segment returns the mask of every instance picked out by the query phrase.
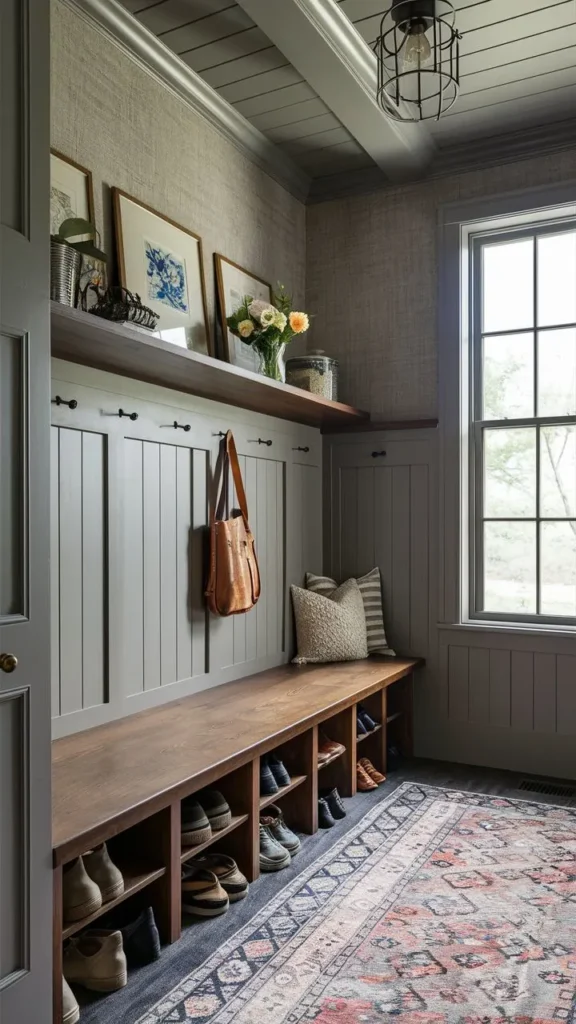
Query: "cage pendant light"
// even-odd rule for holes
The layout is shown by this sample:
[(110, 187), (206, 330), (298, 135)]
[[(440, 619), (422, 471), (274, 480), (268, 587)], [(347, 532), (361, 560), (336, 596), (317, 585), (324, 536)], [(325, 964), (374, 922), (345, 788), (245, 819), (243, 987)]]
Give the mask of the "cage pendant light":
[(374, 45), (378, 67), (377, 100), (386, 114), (395, 120), (410, 122), (440, 118), (456, 101), (459, 90), (459, 41), (461, 37), (455, 25), (455, 10), (450, 0), (393, 0), (392, 7), (382, 15), (379, 35)]

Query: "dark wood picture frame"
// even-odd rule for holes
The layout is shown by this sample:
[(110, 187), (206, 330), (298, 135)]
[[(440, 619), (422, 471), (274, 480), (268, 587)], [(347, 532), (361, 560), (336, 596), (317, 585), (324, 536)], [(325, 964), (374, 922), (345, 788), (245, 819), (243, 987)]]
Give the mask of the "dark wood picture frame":
[(85, 175), (86, 179), (88, 214), (88, 220), (95, 226), (95, 214), (94, 195), (93, 176), (91, 170), (71, 158), (55, 148), (50, 147), (50, 155), (55, 157)]
[(225, 292), (222, 271), (222, 263), (225, 263), (261, 284), (269, 290), (269, 301), (272, 302), (272, 285), (266, 281), (237, 263), (219, 253), (214, 253), (214, 261), (219, 315), (219, 319), (221, 327), (223, 351), (225, 361), (231, 363), (228, 334), (228, 327), (226, 321), (226, 313)]
[(122, 197), (178, 230), (195, 239), (198, 244), (200, 279), (207, 349), (209, 356), (214, 357), (214, 349), (209, 324), (204, 263), (202, 237), (131, 194), (113, 185), (112, 190), (114, 228), (120, 283), (124, 288), (128, 288), (124, 255), (124, 238), (122, 225), (121, 202)]

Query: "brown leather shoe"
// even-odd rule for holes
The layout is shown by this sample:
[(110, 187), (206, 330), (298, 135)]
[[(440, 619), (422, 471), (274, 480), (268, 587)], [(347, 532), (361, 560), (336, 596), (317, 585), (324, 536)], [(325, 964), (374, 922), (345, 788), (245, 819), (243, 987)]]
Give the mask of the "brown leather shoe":
[(358, 763), (365, 771), (368, 776), (378, 785), (382, 784), (386, 780), (386, 776), (379, 772), (368, 758), (361, 758)]
[(356, 768), (357, 776), (357, 790), (361, 792), (365, 792), (374, 790), (378, 788), (377, 783), (372, 780), (360, 763), (358, 763)]
[(331, 740), (322, 733), (320, 733), (319, 737), (318, 760), (319, 764), (324, 764), (344, 753), (346, 748), (343, 744)]

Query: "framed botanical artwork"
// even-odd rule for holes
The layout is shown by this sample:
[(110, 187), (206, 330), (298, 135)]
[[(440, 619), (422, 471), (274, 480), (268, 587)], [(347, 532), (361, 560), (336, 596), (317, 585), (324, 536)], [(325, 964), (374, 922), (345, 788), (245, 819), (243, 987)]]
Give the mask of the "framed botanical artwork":
[(235, 312), (246, 296), (271, 303), (272, 297), (271, 285), (220, 254), (214, 254), (218, 297), (218, 301), (225, 357), (227, 361), (242, 368), (259, 373), (260, 359), (257, 353), (247, 344), (228, 330), (226, 319)]
[(201, 239), (198, 235), (184, 228), (150, 207), (117, 188), (113, 188), (114, 217), (121, 285), (130, 291), (138, 294), (143, 302), (160, 316), (154, 335), (175, 345), (207, 355), (212, 355), (208, 325)]
[(57, 234), (61, 225), (66, 219), (78, 217), (94, 223), (94, 204), (93, 183), (91, 171), (55, 150), (51, 150), (50, 167), (50, 234)]

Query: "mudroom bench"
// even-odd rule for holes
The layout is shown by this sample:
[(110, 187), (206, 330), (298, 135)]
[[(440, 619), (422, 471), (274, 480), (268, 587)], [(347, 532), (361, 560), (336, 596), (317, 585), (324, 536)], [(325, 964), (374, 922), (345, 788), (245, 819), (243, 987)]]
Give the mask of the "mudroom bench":
[[(419, 660), (378, 658), (366, 661), (322, 666), (283, 666), (230, 683), (53, 742), (54, 986), (54, 1023), (62, 1020), (62, 942), (128, 898), (133, 898), (136, 907), (152, 904), (163, 944), (176, 941), (181, 933), (181, 864), (221, 841), (251, 882), (259, 875), (259, 816), (265, 804), (280, 802), (287, 818), (298, 830), (312, 835), (318, 828), (318, 788), (337, 785), (343, 797), (356, 794), (356, 757), (368, 756), (378, 770), (385, 771), (388, 745), (392, 742), (403, 754), (412, 752), (412, 674)], [(107, 841), (126, 884), (123, 895), (86, 919), (66, 925), (62, 911), (62, 874), (64, 866), (102, 841)], [(208, 785), (218, 786), (232, 809), (232, 823), (201, 846), (181, 848), (181, 800)], [(291, 783), (272, 796), (260, 797), (260, 756), (276, 750), (290, 772)], [(318, 765), (319, 731), (344, 745), (346, 751), (326, 765)], [(356, 736), (356, 705), (361, 701), (378, 724), (371, 733)]]

